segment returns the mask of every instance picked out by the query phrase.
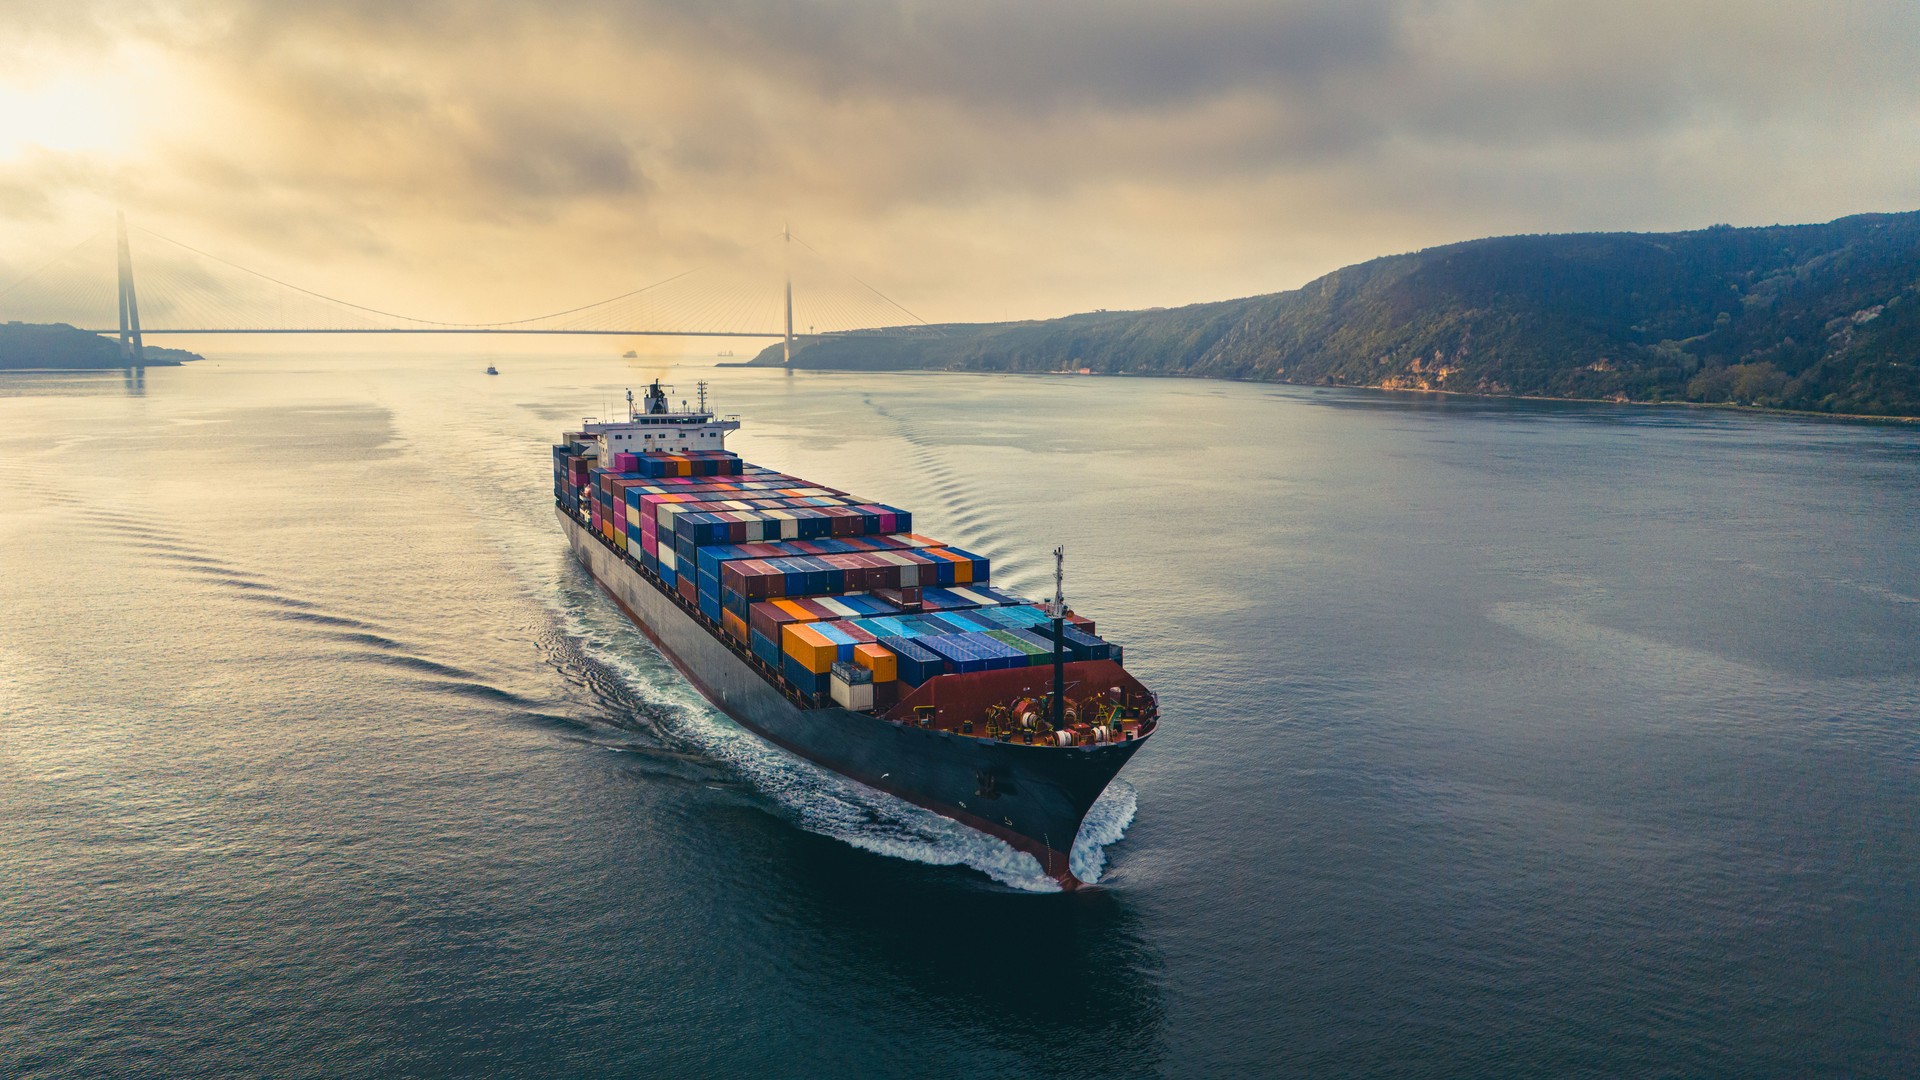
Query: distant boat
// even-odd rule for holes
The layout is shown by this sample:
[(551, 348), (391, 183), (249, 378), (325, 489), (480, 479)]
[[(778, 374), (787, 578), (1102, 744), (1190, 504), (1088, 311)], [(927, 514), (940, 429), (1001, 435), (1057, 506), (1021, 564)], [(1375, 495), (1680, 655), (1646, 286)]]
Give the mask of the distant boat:
[(632, 359), (637, 357), (637, 352), (633, 350), (629, 350), (622, 354), (623, 358)]
[(730, 358), (735, 355), (733, 351), (729, 350), (718, 352), (718, 356), (722, 358)]
[(486, 374), (491, 376), (500, 374), (499, 373), (496, 367), (491, 365), (486, 368), (485, 373)]

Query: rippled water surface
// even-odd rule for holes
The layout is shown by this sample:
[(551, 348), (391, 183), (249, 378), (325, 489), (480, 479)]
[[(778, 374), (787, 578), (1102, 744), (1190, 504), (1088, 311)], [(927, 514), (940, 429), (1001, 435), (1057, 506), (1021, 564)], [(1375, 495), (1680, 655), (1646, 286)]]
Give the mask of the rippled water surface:
[(517, 1074), (858, 1075), (1904, 1076), (1920, 1066), (1920, 431), (1715, 413), (1449, 401), (1188, 381), (667, 370), (680, 395), (707, 377), (748, 458), (917, 510), (919, 528), (992, 556), (998, 582), (1038, 595), (1054, 542), (1069, 547), (1069, 594), (1162, 695), (1166, 725), (1098, 808), (1077, 855), (1104, 888), (1059, 896), (1006, 847), (793, 760), (717, 716), (612, 609), (568, 556), (550, 511), (550, 441), (660, 370), (643, 361), (507, 359), (494, 379), (472, 357), (240, 355), (145, 375), (0, 375), (0, 1073), (8, 1076)]

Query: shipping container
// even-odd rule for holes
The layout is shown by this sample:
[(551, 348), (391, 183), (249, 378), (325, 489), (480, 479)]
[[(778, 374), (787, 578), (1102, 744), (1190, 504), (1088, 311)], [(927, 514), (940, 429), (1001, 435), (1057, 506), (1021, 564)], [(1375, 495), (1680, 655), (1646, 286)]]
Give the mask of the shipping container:
[(1063, 635), (1066, 647), (1072, 654), (1074, 660), (1101, 660), (1109, 658), (1109, 650), (1106, 642), (1072, 625), (1063, 628)]
[(870, 678), (855, 684), (842, 677), (840, 666), (836, 665), (835, 671), (829, 677), (829, 698), (843, 708), (855, 711), (867, 711), (874, 709), (875, 699), (874, 686)]
[(1012, 647), (1025, 654), (1027, 666), (1033, 666), (1052, 663), (1052, 649), (1016, 631), (1004, 630), (987, 631), (987, 636)]
[(898, 678), (898, 663), (896, 655), (883, 645), (876, 642), (861, 644), (854, 649), (854, 662), (868, 669), (872, 674), (873, 681), (877, 683), (891, 682)]
[(783, 658), (782, 673), (787, 682), (804, 695), (811, 697), (817, 697), (825, 693), (829, 676), (825, 672), (813, 673), (797, 658), (789, 655)]
[(826, 672), (838, 657), (838, 644), (815, 631), (810, 624), (793, 623), (782, 627), (782, 650), (784, 655), (799, 662), (809, 671), (817, 674)]
[(987, 632), (977, 632), (917, 638), (915, 644), (935, 653), (947, 661), (947, 670), (957, 673), (992, 670), (1027, 666), (1027, 655), (1022, 651), (990, 637)]
[(774, 639), (758, 630), (751, 630), (751, 646), (753, 654), (770, 667), (777, 670), (781, 667), (783, 658), (779, 645)]
[(917, 687), (932, 678), (944, 673), (944, 662), (940, 656), (905, 638), (884, 638), (878, 643), (896, 656), (897, 679), (903, 685)]
[[(827, 696), (849, 708), (885, 708), (933, 677), (1048, 665), (1053, 658), (1052, 624), (1041, 607), (993, 587), (989, 560), (914, 532), (910, 513), (746, 463), (726, 452), (614, 452), (601, 468), (597, 450), (565, 445), (553, 448), (554, 488), (559, 505), (584, 513), (591, 528), (649, 572), (802, 695), (819, 704)], [(1096, 637), (1092, 621), (1069, 614), (1063, 660), (1120, 659), (1120, 648)]]

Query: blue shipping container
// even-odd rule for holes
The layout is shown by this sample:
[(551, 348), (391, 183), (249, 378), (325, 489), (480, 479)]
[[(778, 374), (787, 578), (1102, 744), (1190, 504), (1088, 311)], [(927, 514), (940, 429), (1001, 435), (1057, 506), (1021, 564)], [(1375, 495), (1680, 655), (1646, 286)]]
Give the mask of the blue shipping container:
[(755, 655), (770, 666), (778, 668), (782, 665), (782, 654), (778, 645), (764, 634), (756, 630), (751, 632), (752, 650)]
[(938, 675), (943, 673), (944, 663), (938, 655), (905, 638), (889, 637), (880, 639), (879, 643), (897, 656), (898, 679), (907, 686), (917, 686)]

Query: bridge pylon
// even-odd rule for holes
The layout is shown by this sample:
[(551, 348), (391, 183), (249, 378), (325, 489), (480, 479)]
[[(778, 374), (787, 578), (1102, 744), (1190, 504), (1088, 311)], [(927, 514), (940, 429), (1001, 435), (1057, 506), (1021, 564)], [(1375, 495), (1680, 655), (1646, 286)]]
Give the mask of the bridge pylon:
[(790, 366), (793, 337), (793, 304), (791, 258), (791, 248), (792, 238), (789, 224), (783, 223), (783, 253), (785, 280), (785, 330), (783, 346), (783, 364)]
[(123, 358), (131, 365), (144, 365), (143, 341), (125, 217), (123, 212), (116, 211), (118, 282), (119, 336)]

